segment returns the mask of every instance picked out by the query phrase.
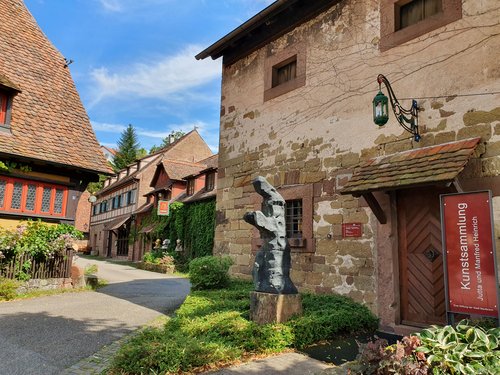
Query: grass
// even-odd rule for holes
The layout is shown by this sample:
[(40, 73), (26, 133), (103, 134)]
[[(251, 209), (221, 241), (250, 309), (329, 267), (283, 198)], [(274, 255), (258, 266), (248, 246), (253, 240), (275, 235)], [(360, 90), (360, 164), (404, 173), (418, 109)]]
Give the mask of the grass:
[(72, 293), (85, 292), (93, 289), (86, 287), (84, 288), (74, 288), (76, 289), (71, 288), (44, 290), (34, 290), (29, 292), (18, 294), (7, 300), (0, 297), (0, 302), (7, 301), (11, 301), (24, 299), (28, 299), (40, 297), (56, 295), (68, 293)]
[(131, 338), (120, 350), (114, 360), (109, 374), (136, 374), (145, 373), (174, 374), (199, 372), (224, 366), (256, 356), (268, 355), (302, 347), (343, 334), (348, 334), (376, 330), (377, 320), (367, 308), (354, 302), (349, 298), (331, 295), (302, 294), (304, 314), (284, 324), (271, 324), (260, 326), (249, 320), (249, 293), (254, 288), (250, 282), (233, 280), (229, 287), (222, 290), (202, 291), (193, 291), (177, 311), (176, 316), (169, 320), (160, 328), (147, 328)]

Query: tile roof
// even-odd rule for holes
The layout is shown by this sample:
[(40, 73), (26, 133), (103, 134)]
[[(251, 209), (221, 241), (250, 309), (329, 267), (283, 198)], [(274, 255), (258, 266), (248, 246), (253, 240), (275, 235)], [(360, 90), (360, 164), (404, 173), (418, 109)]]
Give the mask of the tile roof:
[(206, 165), (199, 163), (192, 163), (188, 162), (165, 159), (161, 162), (170, 180), (183, 180), (185, 177), (198, 174), (202, 170), (206, 169)]
[(8, 79), (8, 78), (0, 74), (0, 85), (14, 90), (18, 92), (20, 92), (21, 91), (19, 87)]
[[(178, 157), (177, 153), (179, 148), (183, 147), (183, 143), (189, 146), (192, 144), (188, 142), (195, 142), (198, 138), (201, 143), (206, 145), (196, 129), (191, 131), (167, 146), (156, 152), (139, 159), (140, 163), (140, 169), (123, 178), (117, 180), (99, 191), (96, 195), (101, 195), (106, 192), (119, 187), (127, 183), (131, 180), (137, 178), (138, 180), (141, 176), (140, 173), (153, 162), (160, 164), (161, 158)], [(204, 154), (203, 150), (191, 150), (190, 155), (198, 157), (198, 153)], [(157, 179), (157, 173), (156, 171), (153, 180)], [(136, 161), (128, 166), (136, 165)], [(118, 172), (119, 175), (125, 168)], [(210, 159), (212, 156), (205, 159), (206, 160)], [(200, 143), (193, 143), (196, 145)], [(193, 164), (189, 162), (184, 163)], [(150, 161), (147, 159), (153, 159)], [(184, 176), (178, 179), (182, 179)], [(148, 184), (150, 181), (146, 181)]]
[(191, 203), (208, 199), (217, 197), (216, 196), (216, 190), (206, 191), (204, 188), (190, 196), (185, 195), (185, 194), (177, 198), (178, 201), (185, 203)]
[(368, 191), (385, 190), (450, 181), (454, 179), (464, 168), (481, 138), (474, 138), (461, 141), (449, 143), (412, 150), (375, 158), (362, 163), (355, 169), (352, 177), (342, 190), (340, 194), (361, 194)]
[(3, 133), (0, 145), (0, 153), (34, 159), (101, 173), (108, 173), (112, 172), (100, 148), (85, 110), (82, 104), (69, 70), (65, 65), (64, 58), (43, 33), (32, 16), (26, 8), (22, 0), (1, 0), (0, 5), (0, 13), (2, 17), (0, 24), (0, 74), (5, 86), (13, 85), (21, 91), (13, 98), (10, 133)]
[(124, 177), (115, 181), (108, 186), (105, 187), (96, 193), (97, 196), (100, 196), (105, 193), (109, 191), (117, 188), (123, 186), (129, 182), (135, 179), (139, 179), (144, 169), (152, 163), (161, 161), (161, 155), (157, 155), (157, 157), (151, 161), (147, 163), (144, 162), (140, 164), (141, 168)]
[(102, 145), (101, 146), (101, 147), (108, 151), (108, 152), (114, 156), (116, 155), (117, 151), (118, 150)]
[(209, 169), (214, 169), (218, 168), (218, 154), (214, 154), (216, 155), (213, 155), (208, 158), (199, 161), (200, 164), (205, 164), (208, 170)]

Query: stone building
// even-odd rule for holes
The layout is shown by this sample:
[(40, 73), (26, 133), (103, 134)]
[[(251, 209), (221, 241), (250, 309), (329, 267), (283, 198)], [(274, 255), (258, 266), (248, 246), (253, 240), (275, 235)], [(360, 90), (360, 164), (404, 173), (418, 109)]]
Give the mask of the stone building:
[(115, 175), (105, 180), (103, 189), (96, 193), (91, 212), (89, 241), (93, 254), (110, 257), (116, 257), (134, 260), (139, 259), (138, 251), (142, 251), (134, 241), (130, 241), (129, 236), (132, 229), (136, 227), (136, 217), (151, 209), (148, 199), (153, 188), (150, 184), (157, 169), (157, 165), (165, 159), (174, 160), (181, 163), (190, 163), (200, 161), (212, 155), (211, 150), (199, 134), (197, 130), (193, 130), (158, 152), (144, 157), (120, 171)]
[[(260, 13), (197, 55), (198, 59), (223, 57), (220, 138), (217, 202), (216, 254), (228, 254), (236, 261), (231, 270), (234, 275), (249, 276), (259, 241), (251, 227), (242, 220), (244, 213), (259, 207), (260, 202), (251, 185), (252, 178), (262, 175), (275, 185), (287, 201), (288, 235), (292, 249), (292, 280), (303, 291), (344, 294), (367, 305), (380, 317), (381, 329), (402, 333), (409, 327), (445, 322), (445, 309), (439, 199), (441, 193), (491, 189), (493, 197), (497, 244), (500, 233), (500, 73), (498, 62), (500, 47), (500, 11), (497, 0), (411, 0), (325, 1), (285, 0), (274, 2)], [(389, 80), (403, 107), (410, 107), (412, 98), (418, 102), (421, 140), (417, 143), (413, 136), (400, 127), (392, 113), (388, 123), (381, 128), (373, 123), (372, 101), (379, 88), (377, 74), (384, 74)]]
[(89, 182), (98, 180), (98, 174), (108, 174), (112, 173), (101, 151), (87, 115), (78, 94), (65, 59), (47, 38), (21, 0), (5, 0), (0, 2), (0, 13), (2, 17), (0, 24), (0, 47), (2, 54), (0, 61), (0, 228), (15, 228), (20, 220), (39, 219), (46, 222), (74, 224), (78, 203)]

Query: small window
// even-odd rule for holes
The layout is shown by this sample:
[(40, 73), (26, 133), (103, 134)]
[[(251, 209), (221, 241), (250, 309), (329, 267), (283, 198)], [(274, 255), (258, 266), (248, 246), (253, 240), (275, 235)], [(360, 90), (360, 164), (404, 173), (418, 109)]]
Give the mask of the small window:
[(442, 4), (441, 0), (414, 0), (395, 8), (399, 13), (395, 18), (400, 21), (396, 25), (396, 29), (399, 30), (405, 28), (409, 26), (417, 23), (438, 13), (442, 12)]
[(35, 204), (36, 196), (37, 186), (33, 184), (29, 184), (27, 187), (27, 190), (25, 207), (27, 211), (34, 211), (35, 209)]
[(4, 126), (8, 125), (8, 117), (7, 113), (9, 105), (8, 106), (9, 98), (9, 97), (7, 93), (0, 91), (0, 126)]
[(122, 195), (119, 195), (115, 198), (117, 198), (117, 208), (123, 207), (122, 206)]
[(54, 208), (54, 213), (59, 214), (62, 212), (63, 205), (63, 201), (64, 191), (60, 189), (56, 189), (55, 191)]
[(5, 180), (1, 180), (0, 178), (0, 208), (3, 208), (5, 199), (5, 195), (7, 182)]
[(272, 88), (282, 84), (295, 79), (297, 75), (297, 57), (296, 55), (273, 67), (272, 78)]
[(286, 201), (285, 210), (286, 230), (286, 234), (287, 238), (291, 239), (296, 238), (302, 238), (302, 222), (303, 218), (302, 209), (302, 200), (290, 200)]
[(189, 196), (194, 194), (195, 183), (194, 179), (189, 179), (187, 183), (187, 195), (189, 195)]
[(135, 197), (136, 189), (134, 189), (132, 190), (127, 192), (127, 197), (126, 199), (127, 205), (130, 205), (135, 203)]
[(97, 204), (93, 206), (93, 216), (97, 215), (98, 213), (99, 204), (98, 206)]
[(380, 42), (379, 47), (382, 52), (398, 46), (411, 40), (426, 34), (462, 18), (462, 0), (380, 0)]
[(264, 65), (264, 102), (275, 98), (302, 87), (306, 85), (306, 53), (307, 47), (305, 42), (296, 42), (273, 54), (265, 58)]
[(216, 175), (214, 171), (213, 173), (206, 174), (205, 185), (205, 189), (206, 191), (210, 191), (214, 190), (215, 186), (215, 177)]

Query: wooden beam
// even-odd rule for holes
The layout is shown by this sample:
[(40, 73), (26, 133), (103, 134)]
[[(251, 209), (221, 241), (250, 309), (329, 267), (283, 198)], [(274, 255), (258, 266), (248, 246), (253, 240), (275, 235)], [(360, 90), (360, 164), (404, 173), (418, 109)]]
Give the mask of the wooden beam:
[(371, 192), (367, 192), (362, 194), (363, 198), (364, 198), (374, 214), (378, 220), (381, 224), (386, 224), (387, 222), (387, 218), (384, 212), (379, 203), (375, 197)]
[(457, 193), (463, 193), (464, 191), (464, 190), (460, 182), (457, 177), (453, 180), (452, 184), (454, 187)]

